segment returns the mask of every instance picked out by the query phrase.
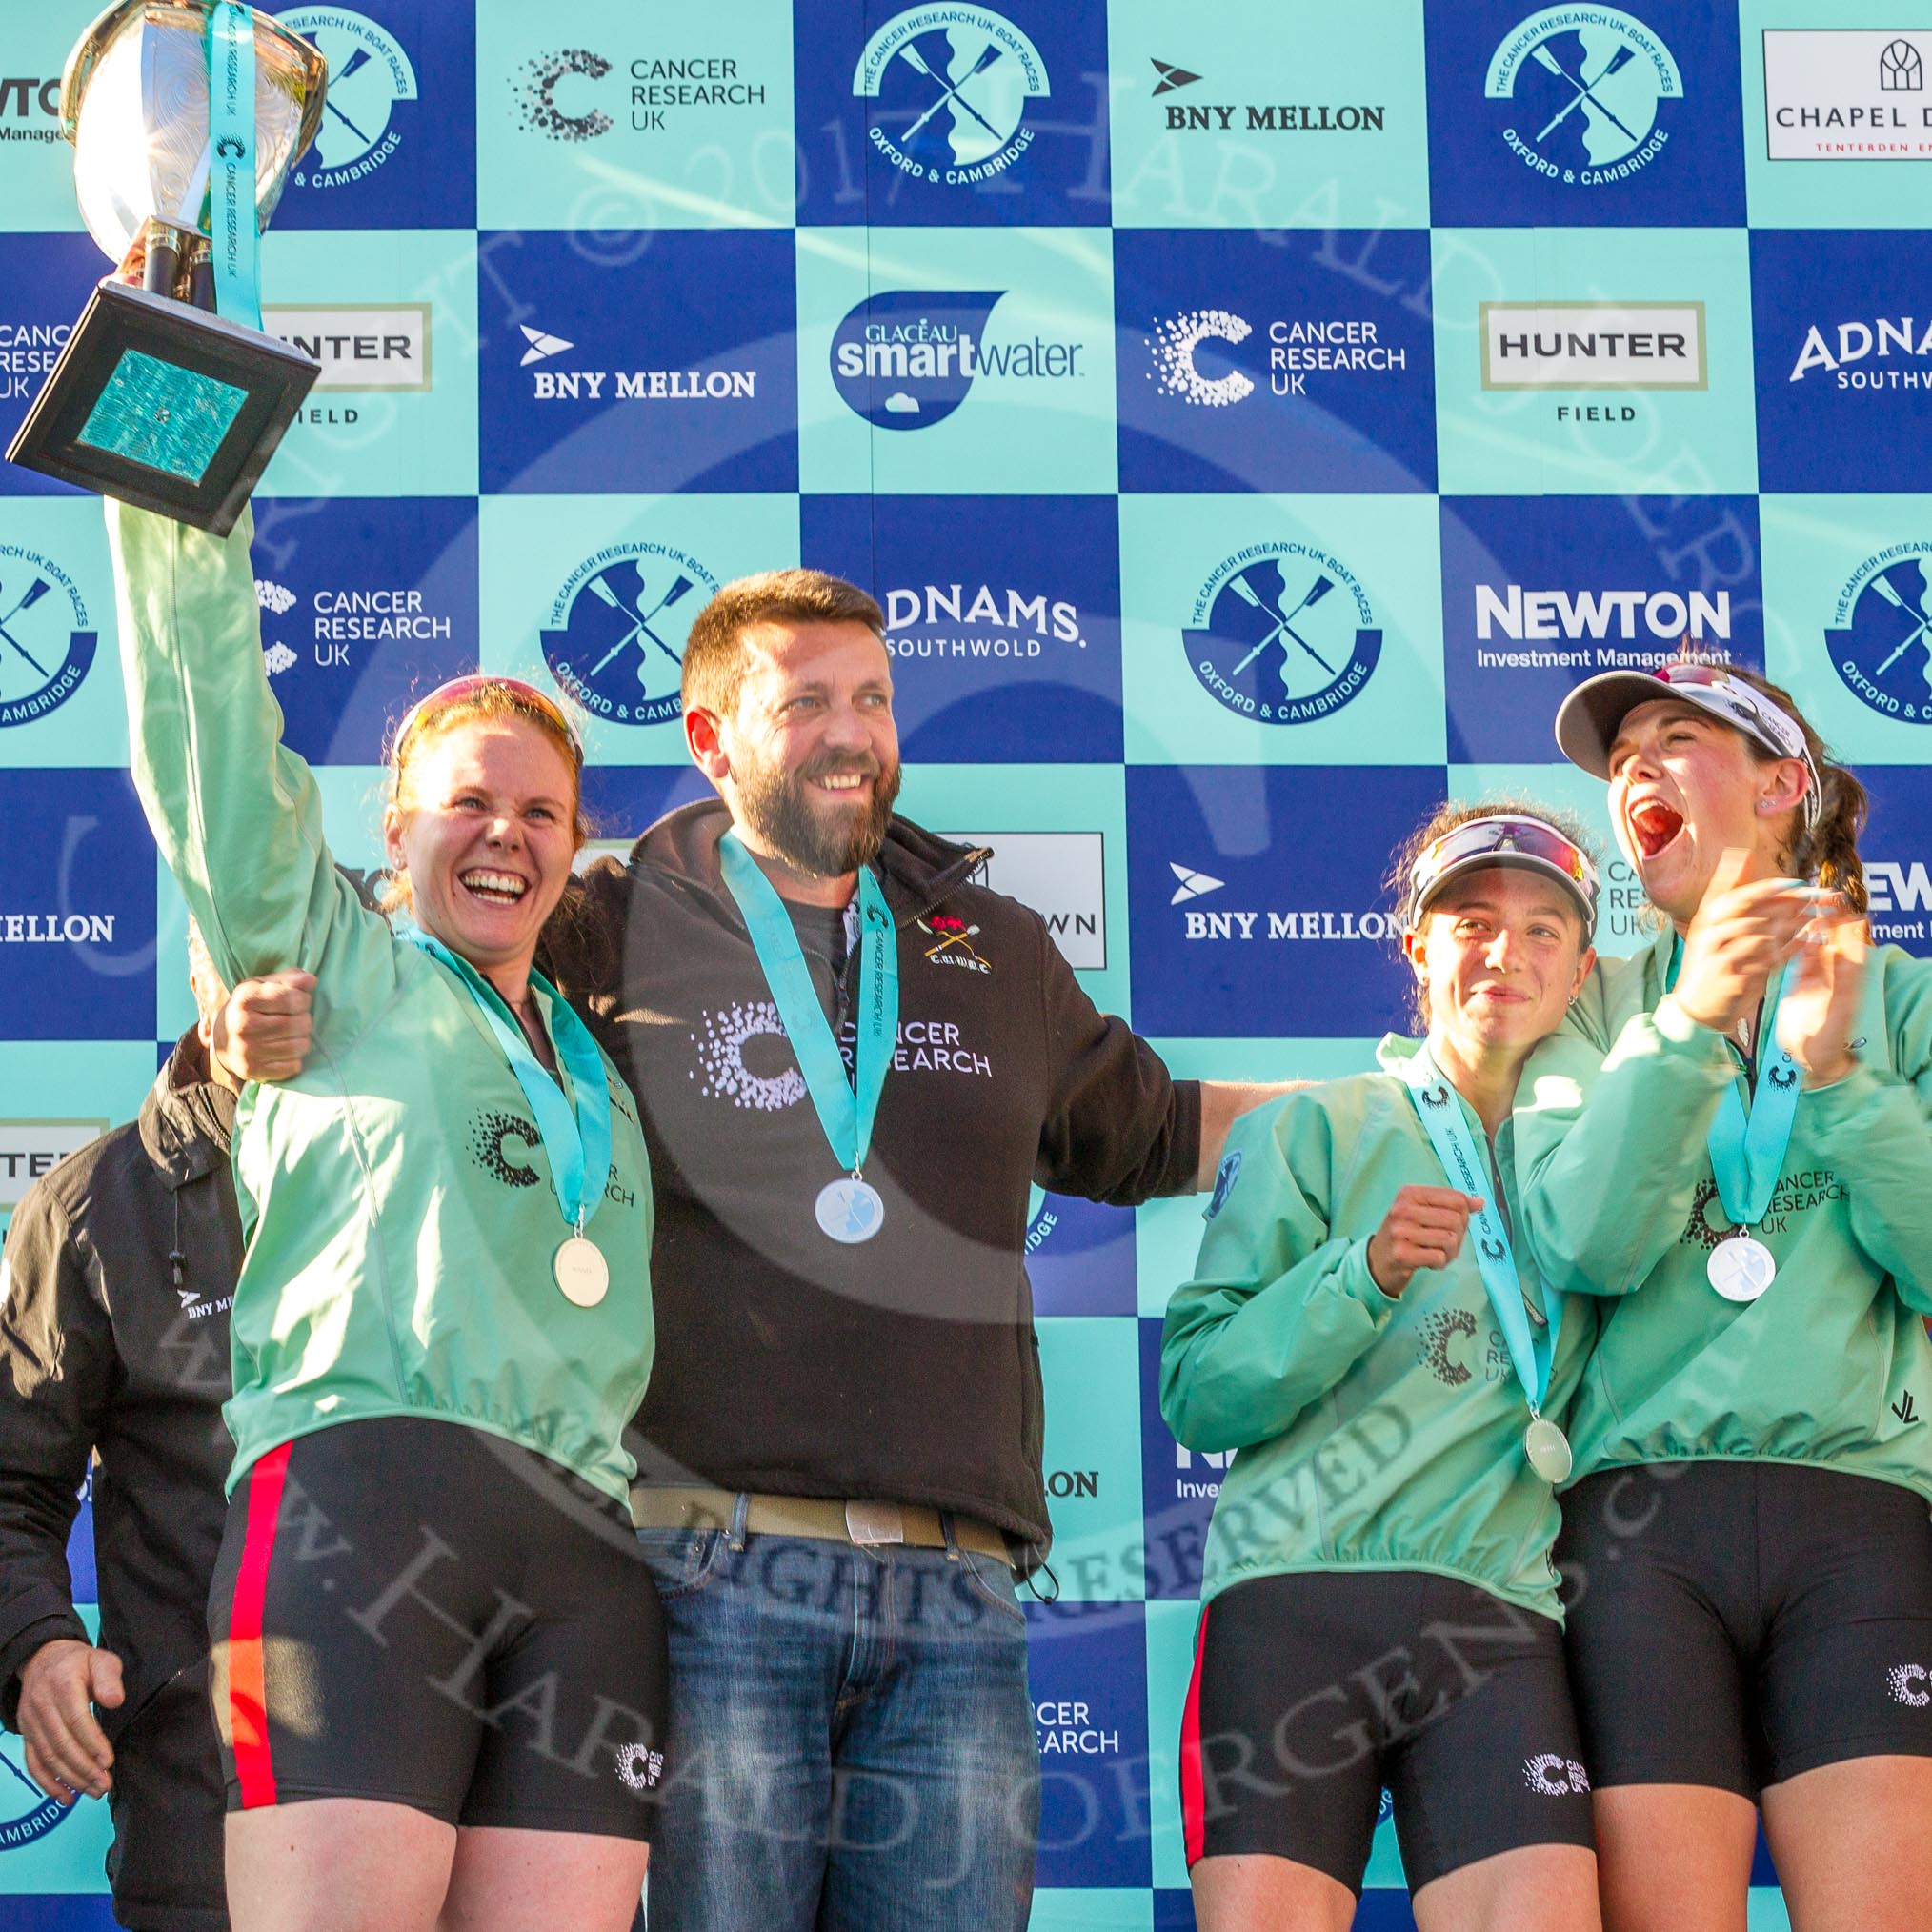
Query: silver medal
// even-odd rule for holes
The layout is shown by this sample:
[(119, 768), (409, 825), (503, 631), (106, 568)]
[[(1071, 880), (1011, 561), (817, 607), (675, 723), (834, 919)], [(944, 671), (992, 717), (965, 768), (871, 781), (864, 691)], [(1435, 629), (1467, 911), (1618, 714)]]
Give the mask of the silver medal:
[(1564, 1433), (1559, 1425), (1545, 1418), (1536, 1417), (1528, 1427), (1524, 1439), (1526, 1456), (1533, 1471), (1554, 1486), (1568, 1478), (1573, 1465), (1572, 1450)]
[(594, 1242), (585, 1236), (574, 1234), (566, 1238), (556, 1250), (553, 1265), (556, 1285), (568, 1300), (581, 1308), (595, 1307), (605, 1297), (610, 1287), (610, 1274), (607, 1260)]
[(871, 1185), (856, 1176), (847, 1176), (827, 1184), (819, 1193), (814, 1206), (819, 1228), (833, 1240), (845, 1244), (858, 1244), (871, 1239), (882, 1226), (884, 1210), (881, 1197)]
[(1757, 1300), (1768, 1288), (1776, 1276), (1776, 1259), (1765, 1245), (1749, 1235), (1735, 1235), (1720, 1241), (1707, 1257), (1706, 1273), (1712, 1287), (1724, 1298), (1742, 1304)]

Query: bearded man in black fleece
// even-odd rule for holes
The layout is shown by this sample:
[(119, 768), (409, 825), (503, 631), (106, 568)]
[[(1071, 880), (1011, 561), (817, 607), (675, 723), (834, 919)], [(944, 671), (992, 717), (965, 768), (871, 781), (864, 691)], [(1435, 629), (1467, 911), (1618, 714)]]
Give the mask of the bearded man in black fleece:
[[(594, 865), (548, 935), (548, 966), (637, 1092), (651, 1146), (658, 1358), (631, 1441), (641, 1469), (632, 1504), (670, 1624), (675, 1773), (664, 1794), (649, 1887), (651, 1932), (1020, 1932), (1029, 1914), (1040, 1786), (1016, 1580), (1040, 1565), (1052, 1539), (1041, 1469), (1043, 1402), (1023, 1244), (1030, 1185), (1123, 1205), (1206, 1186), (1233, 1116), (1280, 1089), (1177, 1082), (1145, 1041), (1091, 1004), (1036, 914), (972, 880), (987, 854), (949, 844), (893, 814), (901, 775), (881, 613), (864, 592), (816, 571), (785, 570), (727, 584), (694, 623), (682, 663), (686, 739), (719, 797), (674, 812), (644, 834), (624, 864)], [(291, 975), (275, 1045), (285, 1056), (307, 995)]]
[[(23, 1735), (28, 1771), (53, 1799), (70, 1804), (79, 1793), (109, 1798), (115, 1831), (108, 1866), (118, 1922), (140, 1932), (227, 1932), (222, 1841), (225, 1797), (208, 1690), (207, 1591), (225, 1522), (224, 1480), (234, 1450), (219, 1412), (231, 1388), (228, 1321), (242, 1244), (229, 1155), (236, 1098), (231, 1077), (208, 1059), (209, 1030), (226, 996), (197, 936), (191, 934), (191, 975), (201, 1020), (174, 1048), (135, 1120), (68, 1157), (30, 1187), (14, 1212), (0, 1255), (0, 1718)], [(101, 1630), (95, 1644), (74, 1608), (66, 1551), (91, 1452), (98, 1452), (92, 1508)]]

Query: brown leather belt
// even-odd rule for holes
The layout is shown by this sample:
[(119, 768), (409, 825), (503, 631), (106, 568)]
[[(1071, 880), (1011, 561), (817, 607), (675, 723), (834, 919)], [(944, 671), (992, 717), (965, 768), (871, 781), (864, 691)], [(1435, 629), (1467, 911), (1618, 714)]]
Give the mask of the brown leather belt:
[[(873, 1499), (844, 1500), (756, 1494), (748, 1497), (745, 1532), (829, 1540), (865, 1547), (895, 1545), (945, 1548), (947, 1540), (940, 1512), (930, 1508)], [(737, 1498), (733, 1492), (711, 1488), (636, 1484), (631, 1490), (631, 1512), (637, 1527), (706, 1531), (731, 1528)], [(1007, 1540), (999, 1531), (974, 1517), (952, 1514), (954, 1539), (958, 1547), (1011, 1562)]]

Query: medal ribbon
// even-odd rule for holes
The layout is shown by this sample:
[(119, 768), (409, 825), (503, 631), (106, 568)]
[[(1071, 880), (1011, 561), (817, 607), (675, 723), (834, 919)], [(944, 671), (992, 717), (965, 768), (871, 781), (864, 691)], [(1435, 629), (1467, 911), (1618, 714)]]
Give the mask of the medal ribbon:
[(1548, 1326), (1540, 1333), (1532, 1328), (1511, 1243), (1496, 1197), (1499, 1182), (1493, 1182), (1478, 1152), (1455, 1089), (1443, 1079), (1424, 1047), (1410, 1060), (1403, 1073), (1419, 1117), (1450, 1183), (1485, 1203), (1470, 1219), (1481, 1278), (1533, 1414), (1539, 1417), (1550, 1379), (1563, 1311), (1563, 1298), (1540, 1282)]
[[(1789, 963), (1771, 984), (1760, 1030), (1757, 1083), (1747, 1117), (1737, 1077), (1724, 1089), (1708, 1132), (1708, 1148), (1719, 1197), (1727, 1217), (1739, 1231), (1754, 1226), (1765, 1214), (1782, 1170), (1801, 1086), (1801, 1069), (1776, 1040), (1774, 1016), (1790, 971)], [(1675, 987), (1682, 950), (1681, 939), (1675, 943), (1665, 985), (1666, 994)]]
[(898, 1004), (897, 955), (894, 922), (879, 881), (869, 867), (858, 869), (861, 966), (856, 1023), (855, 1087), (818, 998), (796, 934), (781, 897), (732, 829), (723, 835), (719, 855), (724, 880), (739, 909), (833, 1155), (842, 1168), (856, 1177), (866, 1158), (882, 1089), (896, 1047)]
[(538, 1060), (501, 996), (476, 969), (421, 929), (398, 923), (397, 934), (453, 972), (475, 1003), (505, 1055), (534, 1115), (565, 1222), (578, 1233), (602, 1203), (611, 1167), (612, 1141), (611, 1104), (601, 1055), (583, 1022), (543, 976), (533, 970), (529, 978), (549, 996), (551, 1036), (572, 1084), (575, 1106)]
[(256, 49), (251, 9), (232, 0), (221, 0), (210, 13), (208, 34), (210, 79), (210, 219), (217, 311), (223, 317), (259, 331), (262, 324), (259, 294), (260, 231), (256, 185)]

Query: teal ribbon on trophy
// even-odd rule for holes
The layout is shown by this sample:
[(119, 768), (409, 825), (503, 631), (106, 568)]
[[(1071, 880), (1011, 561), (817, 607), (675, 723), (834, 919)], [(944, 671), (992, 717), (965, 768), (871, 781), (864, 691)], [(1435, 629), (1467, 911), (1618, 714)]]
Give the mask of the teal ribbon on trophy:
[(260, 230), (257, 202), (255, 37), (250, 8), (233, 0), (224, 0), (210, 14), (208, 35), (210, 80), (210, 220), (217, 313), (247, 327), (260, 331)]

